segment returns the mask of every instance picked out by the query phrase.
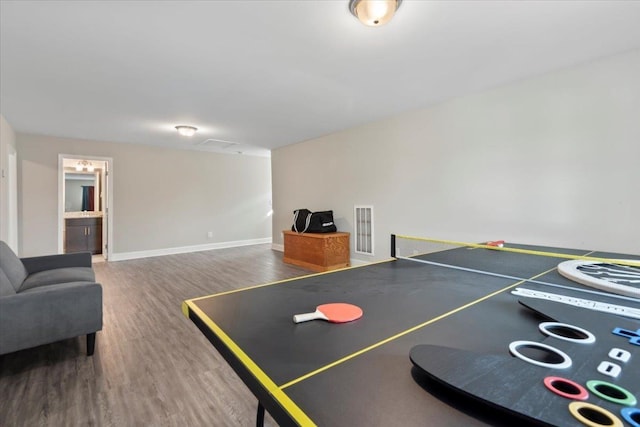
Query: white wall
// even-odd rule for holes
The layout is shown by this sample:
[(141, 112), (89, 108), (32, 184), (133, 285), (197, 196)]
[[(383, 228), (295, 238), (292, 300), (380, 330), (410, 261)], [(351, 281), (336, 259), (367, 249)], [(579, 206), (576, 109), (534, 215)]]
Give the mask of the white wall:
[[(268, 216), (271, 195), (270, 162), (268, 158), (177, 150), (140, 145), (78, 140), (18, 133), (20, 198), (21, 240), (22, 256), (29, 256), (57, 252), (58, 186), (58, 154), (113, 158), (113, 242), (114, 259), (124, 258), (182, 248), (217, 246), (260, 240), (269, 241), (271, 236), (271, 220)], [(206, 236), (209, 231), (214, 232), (211, 240)]]
[[(16, 166), (11, 164), (10, 158), (17, 155), (16, 144), (16, 136), (11, 126), (1, 114), (0, 116), (0, 240), (5, 241), (13, 250), (18, 251), (17, 232), (17, 175), (12, 169)], [(12, 171), (15, 175), (12, 177)]]
[(640, 50), (631, 52), (452, 100), (432, 108), (418, 111), (272, 151), (274, 247), (282, 243), (281, 230), (291, 227), (293, 209), (334, 210), (339, 230), (353, 232), (353, 205), (373, 204), (375, 217), (375, 257), (366, 260), (389, 258), (389, 234), (393, 233), (467, 241), (505, 240), (513, 242), (616, 251), (640, 255)]

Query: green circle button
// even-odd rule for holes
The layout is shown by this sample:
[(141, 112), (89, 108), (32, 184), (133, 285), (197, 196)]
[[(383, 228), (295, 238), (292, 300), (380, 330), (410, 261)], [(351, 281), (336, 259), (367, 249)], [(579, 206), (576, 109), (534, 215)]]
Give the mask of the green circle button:
[(638, 402), (634, 395), (624, 388), (608, 382), (597, 380), (591, 380), (586, 383), (587, 388), (593, 393), (601, 398), (614, 403), (626, 406), (633, 406)]

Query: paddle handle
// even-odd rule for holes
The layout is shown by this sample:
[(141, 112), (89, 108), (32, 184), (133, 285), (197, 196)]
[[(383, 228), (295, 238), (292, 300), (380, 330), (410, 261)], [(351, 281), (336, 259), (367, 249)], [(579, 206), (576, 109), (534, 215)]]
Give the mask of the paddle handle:
[(293, 316), (293, 322), (296, 323), (300, 323), (313, 320), (320, 319), (324, 319), (324, 318), (320, 312), (317, 311), (309, 313), (297, 314)]

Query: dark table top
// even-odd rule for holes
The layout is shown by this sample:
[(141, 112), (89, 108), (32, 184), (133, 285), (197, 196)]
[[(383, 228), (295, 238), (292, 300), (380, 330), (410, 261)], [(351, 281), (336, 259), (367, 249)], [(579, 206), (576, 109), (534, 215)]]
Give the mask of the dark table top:
[[(185, 301), (183, 311), (207, 337), (280, 425), (363, 426), (408, 426), (513, 425), (513, 419), (433, 381), (410, 362), (409, 353), (415, 345), (429, 344), (489, 354), (508, 354), (508, 343), (518, 340), (540, 341), (540, 315), (518, 303), (518, 298), (510, 293), (516, 286), (619, 304), (621, 301), (529, 283), (399, 259), (219, 294)], [(427, 260), (564, 285), (577, 288), (588, 289), (559, 275), (555, 266), (564, 259), (481, 249), (459, 248), (421, 256)], [(292, 315), (314, 311), (316, 306), (329, 302), (346, 302), (360, 306), (365, 313), (361, 319), (343, 325), (317, 321), (293, 324)], [(520, 245), (509, 246), (584, 256), (587, 251)], [(591, 256), (624, 258), (619, 254), (596, 253)]]

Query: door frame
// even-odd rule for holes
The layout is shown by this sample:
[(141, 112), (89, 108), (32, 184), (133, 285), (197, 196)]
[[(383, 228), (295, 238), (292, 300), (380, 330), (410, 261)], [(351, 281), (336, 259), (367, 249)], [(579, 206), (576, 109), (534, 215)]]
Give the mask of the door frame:
[(105, 201), (106, 215), (106, 224), (103, 216), (103, 249), (106, 245), (107, 250), (102, 253), (103, 257), (107, 260), (112, 258), (113, 250), (113, 162), (113, 158), (93, 155), (59, 154), (58, 157), (58, 253), (64, 253), (64, 211), (65, 207), (64, 160), (91, 160), (104, 161), (106, 164), (106, 178), (104, 188), (106, 195)]

